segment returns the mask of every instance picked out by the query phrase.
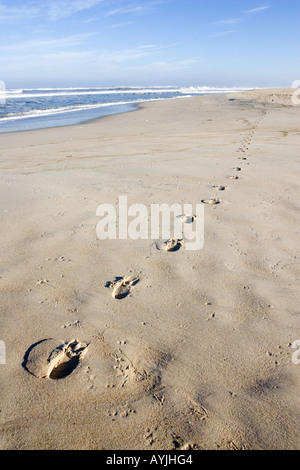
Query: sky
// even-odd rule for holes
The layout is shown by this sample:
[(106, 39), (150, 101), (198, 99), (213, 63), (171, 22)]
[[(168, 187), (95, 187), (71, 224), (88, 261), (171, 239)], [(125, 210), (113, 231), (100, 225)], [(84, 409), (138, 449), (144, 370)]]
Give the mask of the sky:
[(290, 87), (293, 81), (300, 79), (299, 40), (300, 0), (93, 0), (0, 0), (0, 80), (4, 81), (7, 88), (93, 86), (193, 86)]

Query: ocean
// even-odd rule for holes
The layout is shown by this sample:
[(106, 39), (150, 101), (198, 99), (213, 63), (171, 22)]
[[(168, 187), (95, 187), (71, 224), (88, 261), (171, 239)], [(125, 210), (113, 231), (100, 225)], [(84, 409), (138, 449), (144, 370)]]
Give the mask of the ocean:
[(173, 87), (93, 87), (69, 88), (3, 89), (0, 95), (0, 133), (37, 129), (78, 124), (100, 117), (135, 110), (139, 103), (156, 100), (173, 99), (184, 97), (214, 93), (226, 93), (247, 90), (243, 88), (191, 87)]

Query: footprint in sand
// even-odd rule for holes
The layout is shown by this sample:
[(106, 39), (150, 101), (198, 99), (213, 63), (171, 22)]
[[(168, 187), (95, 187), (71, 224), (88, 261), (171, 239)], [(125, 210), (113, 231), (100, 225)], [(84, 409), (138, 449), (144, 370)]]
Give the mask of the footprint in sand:
[(139, 278), (132, 276), (128, 276), (124, 277), (118, 277), (112, 282), (107, 282), (105, 286), (113, 289), (112, 296), (117, 299), (122, 299), (126, 297), (130, 292), (132, 287), (138, 283), (139, 282)]
[(239, 179), (239, 177), (235, 175), (229, 176), (230, 179), (234, 179), (235, 180)]
[(226, 188), (226, 186), (221, 185), (217, 185), (213, 187), (217, 189), (220, 191), (224, 191)]
[(180, 216), (177, 217), (181, 217), (183, 223), (189, 223), (187, 224), (194, 222), (194, 221), (196, 217), (195, 215), (190, 215), (184, 214)]
[[(183, 241), (184, 240), (180, 239), (171, 238), (165, 241), (161, 240), (155, 242), (155, 245), (158, 250), (162, 250), (170, 252), (178, 251), (181, 247), (183, 245)], [(184, 222), (187, 223), (192, 223), (192, 221), (190, 222)], [(184, 216), (179, 216), (182, 217)]]
[(70, 375), (77, 367), (87, 352), (88, 344), (80, 342), (76, 339), (58, 345), (59, 341), (52, 339), (46, 339), (34, 344), (29, 348), (25, 355), (22, 365), (26, 370), (37, 378), (62, 379)]
[(201, 202), (206, 204), (215, 205), (220, 204), (221, 200), (220, 202), (220, 199), (216, 198), (212, 199), (205, 199), (201, 200)]
[(182, 240), (171, 238), (165, 242), (165, 246), (164, 249), (169, 252), (170, 250), (171, 252), (179, 250), (182, 245)]
[(239, 171), (243, 170), (239, 167), (232, 168), (236, 171)]

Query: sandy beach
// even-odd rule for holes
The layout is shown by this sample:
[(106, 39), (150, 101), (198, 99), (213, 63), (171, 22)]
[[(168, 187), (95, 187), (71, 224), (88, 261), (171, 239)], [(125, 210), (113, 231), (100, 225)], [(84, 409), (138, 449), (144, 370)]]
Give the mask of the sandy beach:
[[(0, 364), (0, 449), (184, 450), (299, 449), (300, 403), (299, 396), (300, 366), (295, 359), (294, 341), (300, 340), (299, 305), (299, 190), (300, 107), (291, 103), (292, 89), (269, 89), (159, 101), (140, 105), (138, 110), (73, 126), (5, 134), (0, 134), (1, 294), (0, 339), (5, 344), (6, 364)], [(198, 250), (187, 250), (184, 238), (177, 250), (167, 251), (153, 239), (99, 239), (96, 233), (98, 205), (107, 203), (118, 206), (119, 196), (127, 196), (129, 204), (200, 204), (204, 205), (204, 247)]]

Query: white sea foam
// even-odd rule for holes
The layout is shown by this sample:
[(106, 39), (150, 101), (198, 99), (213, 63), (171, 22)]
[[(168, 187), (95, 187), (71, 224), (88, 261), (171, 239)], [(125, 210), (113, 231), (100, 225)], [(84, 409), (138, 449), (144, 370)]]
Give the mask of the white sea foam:
[(229, 88), (223, 87), (225, 88), (215, 87), (209, 87), (205, 86), (197, 87), (192, 87), (182, 88), (180, 90), (181, 93), (198, 94), (204, 94), (213, 93), (211, 94), (222, 93), (238, 92), (242, 91), (251, 90), (254, 88), (244, 88), (233, 87)]
[(209, 87), (205, 86), (197, 87), (190, 86), (192, 87), (153, 87), (149, 88), (137, 87), (130, 87), (104, 88), (106, 87), (87, 88), (83, 87), (79, 88), (48, 88), (26, 89), (20, 89), (16, 90), (12, 89), (6, 90), (10, 98), (35, 98), (60, 96), (103, 95), (138, 94), (155, 94), (170, 93), (193, 94), (223, 93), (248, 90), (251, 88), (231, 88)]
[[(140, 103), (146, 100), (133, 100), (131, 101), (121, 101), (117, 102), (103, 103), (80, 105), (68, 106), (57, 108), (50, 108), (43, 110), (33, 110), (25, 112), (17, 115), (12, 113), (6, 115), (0, 119), (0, 122), (12, 121), (29, 118), (43, 117), (52, 115), (56, 115), (73, 112), (79, 111), (83, 111), (91, 109), (95, 109), (104, 107), (117, 106), (123, 105)], [(154, 100), (147, 100), (149, 101), (155, 101)]]

